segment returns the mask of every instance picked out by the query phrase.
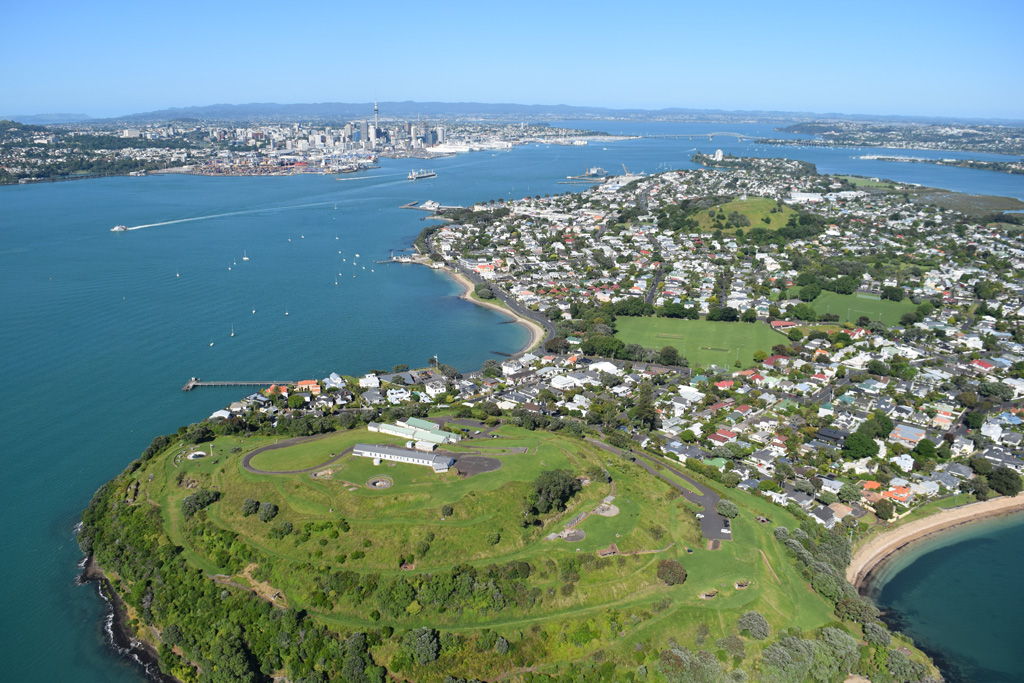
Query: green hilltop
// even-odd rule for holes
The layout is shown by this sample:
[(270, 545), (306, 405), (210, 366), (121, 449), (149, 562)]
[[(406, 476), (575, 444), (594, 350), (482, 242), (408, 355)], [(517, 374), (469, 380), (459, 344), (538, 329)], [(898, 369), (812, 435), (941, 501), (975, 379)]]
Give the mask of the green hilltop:
[[(475, 474), (411, 464), (375, 461), (350, 454), (356, 443), (402, 446), (402, 440), (361, 427), (280, 443), (278, 437), (222, 434), (195, 446), (187, 441), (207, 435), (203, 429), (157, 438), (145, 454), (99, 491), (83, 517), (81, 541), (127, 604), (126, 626), (155, 649), (162, 671), (183, 681), (267, 680), (279, 676), (291, 681), (573, 681), (838, 680), (866, 657), (868, 670), (892, 655), (872, 612), (839, 585), (849, 550), (841, 530), (833, 534), (759, 496), (730, 490), (692, 470), (670, 472), (658, 457), (624, 457), (598, 441), (500, 423), (493, 417), (478, 430), (454, 425), (470, 437), (442, 448)], [(702, 483), (736, 503), (731, 539), (713, 543), (701, 537), (696, 505), (679, 494)], [(813, 566), (830, 552), (837, 558), (826, 582)], [(831, 657), (842, 664), (810, 674), (814, 657)], [(854, 607), (834, 609), (845, 598)]]

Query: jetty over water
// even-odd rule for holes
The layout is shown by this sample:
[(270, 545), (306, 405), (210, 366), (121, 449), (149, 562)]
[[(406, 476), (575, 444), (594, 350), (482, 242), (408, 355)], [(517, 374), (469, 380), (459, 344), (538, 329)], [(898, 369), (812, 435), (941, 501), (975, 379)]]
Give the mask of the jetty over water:
[(707, 138), (712, 142), (715, 136), (724, 137), (734, 137), (739, 141), (746, 139), (761, 139), (764, 135), (755, 135), (733, 132), (720, 132), (700, 133), (682, 133), (660, 134), (646, 134), (639, 137), (647, 139), (681, 139), (685, 138), (691, 140), (695, 138)]
[(283, 385), (285, 386), (297, 384), (295, 381), (203, 381), (199, 378), (193, 377), (182, 387), (182, 391), (187, 392), (198, 387), (248, 386), (262, 386)]

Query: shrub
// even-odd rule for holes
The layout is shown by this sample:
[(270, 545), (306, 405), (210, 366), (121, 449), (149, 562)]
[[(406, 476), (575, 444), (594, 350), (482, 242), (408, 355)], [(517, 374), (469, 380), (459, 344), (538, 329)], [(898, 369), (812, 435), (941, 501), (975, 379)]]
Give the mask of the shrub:
[(258, 512), (260, 504), (257, 500), (251, 498), (247, 498), (243, 501), (242, 508), (243, 516), (249, 516)]
[(684, 583), (687, 577), (686, 571), (683, 565), (675, 560), (662, 560), (658, 566), (657, 575), (658, 579), (664, 582), (668, 585), (675, 585)]
[(293, 530), (293, 526), (291, 522), (287, 521), (282, 521), (270, 531), (270, 537), (279, 540), (290, 534)]
[(890, 650), (888, 653), (888, 667), (889, 671), (895, 680), (900, 682), (909, 681), (920, 681), (923, 677), (926, 671), (924, 666), (907, 658), (903, 653), (898, 650)]
[(189, 518), (201, 510), (219, 499), (220, 492), (202, 489), (184, 498), (182, 504), (182, 509), (186, 518)]
[(260, 505), (258, 515), (259, 520), (265, 523), (271, 521), (278, 513), (278, 508), (274, 503), (265, 502)]
[(774, 532), (774, 537), (778, 540), (782, 541), (786, 540), (789, 536), (789, 529), (784, 526), (780, 526), (775, 528)]
[(761, 615), (754, 611), (748, 611), (739, 618), (737, 626), (742, 631), (748, 631), (751, 637), (760, 640), (766, 639), (770, 633), (770, 627), (766, 619)]
[(725, 638), (719, 639), (716, 642), (716, 646), (725, 651), (732, 656), (742, 658), (745, 654), (745, 647), (743, 642), (737, 635), (731, 635)]
[(539, 514), (545, 514), (552, 510), (564, 510), (569, 499), (579, 491), (581, 487), (580, 483), (569, 471), (561, 469), (542, 472), (536, 479), (533, 484), (534, 489), (530, 497), (530, 502)]
[(716, 505), (716, 511), (723, 516), (731, 519), (737, 517), (739, 513), (738, 507), (731, 501), (721, 499)]
[(403, 650), (412, 657), (420, 664), (427, 664), (437, 659), (440, 648), (438, 636), (436, 631), (426, 626), (406, 632), (402, 642)]
[(863, 628), (865, 638), (868, 643), (887, 647), (891, 641), (891, 635), (887, 629), (883, 626), (875, 623), (866, 623)]
[(442, 516), (449, 517), (453, 514), (454, 510), (452, 505), (447, 504), (442, 507)]

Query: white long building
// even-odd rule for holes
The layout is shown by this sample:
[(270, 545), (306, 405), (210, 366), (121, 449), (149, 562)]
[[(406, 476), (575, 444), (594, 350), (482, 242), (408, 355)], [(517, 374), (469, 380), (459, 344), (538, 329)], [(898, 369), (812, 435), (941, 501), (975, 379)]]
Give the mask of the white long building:
[(456, 443), (462, 438), (457, 434), (438, 429), (436, 425), (428, 421), (409, 417), (406, 421), (395, 424), (369, 422), (368, 431), (382, 433), (416, 441), (425, 441), (437, 444)]
[(365, 444), (361, 443), (355, 445), (353, 449), (353, 455), (357, 456), (425, 466), (429, 466), (436, 472), (447, 472), (455, 461), (451, 456), (435, 455), (418, 451), (380, 444)]

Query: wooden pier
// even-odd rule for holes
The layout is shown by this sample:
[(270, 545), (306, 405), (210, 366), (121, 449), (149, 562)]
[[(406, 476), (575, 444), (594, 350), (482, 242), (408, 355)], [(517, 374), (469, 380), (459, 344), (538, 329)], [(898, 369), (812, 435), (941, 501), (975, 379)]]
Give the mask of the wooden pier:
[(201, 381), (200, 378), (193, 377), (182, 387), (182, 391), (187, 392), (198, 387), (213, 387), (236, 386), (251, 386), (294, 385), (296, 381)]

